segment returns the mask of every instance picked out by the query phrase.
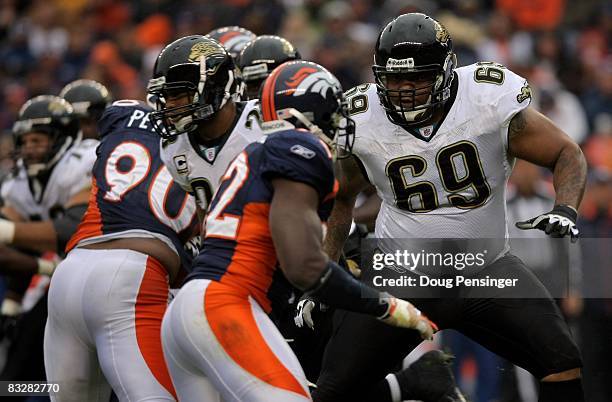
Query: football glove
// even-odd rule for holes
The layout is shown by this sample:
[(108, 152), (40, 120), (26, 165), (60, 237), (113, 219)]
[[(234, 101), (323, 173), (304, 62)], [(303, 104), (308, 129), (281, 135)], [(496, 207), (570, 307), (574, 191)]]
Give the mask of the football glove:
[(194, 236), (185, 242), (184, 247), (184, 248), (188, 255), (192, 256), (194, 258), (198, 256), (202, 243), (202, 237), (199, 235)]
[(0, 308), (0, 343), (6, 339), (12, 342), (17, 337), (19, 324), (22, 310), (21, 307), (21, 303), (5, 297)]
[(580, 232), (576, 226), (577, 212), (573, 207), (566, 205), (556, 205), (551, 211), (525, 221), (520, 222), (516, 222), (516, 227), (523, 230), (538, 229), (544, 231), (545, 233), (554, 237), (562, 237), (569, 235), (572, 243), (577, 241)]
[(306, 297), (301, 299), (296, 306), (296, 313), (294, 317), (294, 321), (296, 326), (300, 328), (304, 327), (304, 323), (312, 330), (314, 330), (314, 323), (312, 317), (312, 312), (316, 306), (316, 302), (311, 299)]
[(303, 294), (296, 306), (296, 312), (294, 318), (294, 322), (297, 327), (301, 328), (305, 325), (312, 330), (314, 330), (314, 326), (313, 311), (318, 310), (322, 312), (326, 311), (329, 308), (325, 304), (318, 302), (311, 298)]
[(346, 259), (346, 264), (351, 274), (356, 278), (360, 278), (361, 276), (361, 270), (358, 265), (355, 261), (351, 259)]
[(423, 339), (429, 340), (433, 339), (433, 335), (438, 329), (437, 325), (431, 321), (409, 302), (404, 300), (393, 297), (387, 294), (385, 296), (385, 300), (389, 305), (387, 312), (381, 317), (379, 317), (380, 320), (392, 326), (414, 329), (418, 331)]

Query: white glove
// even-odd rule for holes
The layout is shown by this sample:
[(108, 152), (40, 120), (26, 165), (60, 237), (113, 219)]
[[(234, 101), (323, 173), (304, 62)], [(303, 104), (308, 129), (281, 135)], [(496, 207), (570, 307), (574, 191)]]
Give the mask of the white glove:
[(314, 323), (312, 317), (312, 311), (316, 306), (316, 302), (311, 299), (307, 298), (302, 298), (298, 303), (296, 307), (296, 313), (294, 319), (295, 325), (300, 328), (304, 327), (304, 323), (312, 330), (314, 330)]
[(438, 329), (437, 325), (431, 321), (409, 302), (391, 296), (385, 300), (390, 304), (386, 314), (379, 318), (382, 321), (393, 326), (418, 330), (423, 339), (429, 340), (433, 339), (433, 335)]

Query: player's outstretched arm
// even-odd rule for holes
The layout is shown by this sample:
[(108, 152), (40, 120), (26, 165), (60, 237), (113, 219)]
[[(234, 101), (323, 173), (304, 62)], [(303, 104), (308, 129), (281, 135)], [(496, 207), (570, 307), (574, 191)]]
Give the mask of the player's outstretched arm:
[(29, 255), (7, 246), (0, 245), (0, 273), (5, 275), (26, 276), (30, 276), (38, 273), (43, 274), (51, 275), (53, 271), (59, 262), (59, 260), (55, 255), (51, 253), (40, 258)]
[(36, 252), (43, 253), (49, 251), (61, 253), (69, 239), (76, 230), (79, 223), (87, 207), (87, 202), (90, 190), (87, 188), (76, 194), (66, 204), (63, 216), (57, 218), (52, 220), (36, 222), (16, 222), (6, 219), (0, 219), (0, 244), (12, 245), (24, 249)]
[(274, 194), (269, 213), (270, 229), (280, 266), (289, 281), (308, 295), (330, 306), (360, 313), (372, 315), (391, 325), (418, 330), (426, 340), (432, 337), (435, 326), (413, 306), (409, 302), (384, 294), (359, 282), (335, 263), (329, 260), (321, 248), (322, 236), (321, 222), (317, 214), (318, 195), (315, 189), (308, 185), (284, 179), (273, 179)]
[(529, 107), (516, 114), (510, 122), (508, 134), (509, 151), (510, 155), (551, 169), (553, 173), (553, 182), (556, 194), (555, 207), (552, 211), (534, 218), (528, 221), (518, 223), (517, 226), (522, 229), (539, 229), (544, 230), (549, 234), (564, 236), (568, 234), (574, 239), (578, 236), (578, 231), (575, 225), (578, 209), (585, 189), (587, 166), (585, 158), (579, 146), (568, 137), (565, 133), (542, 114)]
[(356, 198), (359, 193), (371, 185), (363, 175), (354, 158), (347, 158), (338, 160), (335, 167), (337, 180), (339, 181), (339, 190), (335, 200), (334, 207), (328, 221), (328, 228), (324, 243), (324, 250), (332, 260), (338, 261), (345, 242), (349, 234), (352, 220), (352, 216)]

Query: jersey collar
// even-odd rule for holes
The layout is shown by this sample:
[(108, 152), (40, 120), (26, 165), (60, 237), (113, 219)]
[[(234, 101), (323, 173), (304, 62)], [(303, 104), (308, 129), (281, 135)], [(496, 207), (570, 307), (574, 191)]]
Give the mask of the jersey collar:
[(246, 102), (236, 102), (236, 115), (229, 129), (221, 136), (212, 140), (203, 142), (198, 141), (197, 136), (193, 131), (187, 134), (192, 147), (202, 159), (211, 165), (213, 165), (225, 144), (234, 130), (241, 116), (245, 109)]
[(458, 83), (459, 79), (455, 71), (454, 74), (450, 90), (451, 91), (449, 99), (444, 105), (443, 114), (439, 122), (433, 124), (425, 125), (421, 127), (417, 127), (399, 126), (415, 137), (426, 142), (430, 142), (442, 125), (454, 103), (458, 90)]

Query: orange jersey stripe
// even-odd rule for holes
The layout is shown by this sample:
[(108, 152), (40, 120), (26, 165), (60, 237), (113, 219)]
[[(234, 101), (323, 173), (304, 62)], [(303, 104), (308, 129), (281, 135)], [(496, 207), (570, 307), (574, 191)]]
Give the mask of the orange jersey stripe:
[(272, 282), (277, 262), (276, 254), (269, 228), (269, 203), (248, 203), (244, 208), (241, 222), (236, 239), (237, 244), (230, 263), (225, 274), (221, 278), (221, 283), (247, 290), (257, 301), (268, 314), (271, 310), (271, 306), (266, 294)]
[(166, 309), (168, 297), (168, 283), (166, 270), (158, 261), (151, 257), (147, 257), (146, 268), (140, 286), (135, 305), (135, 331), (139, 350), (151, 372), (160, 384), (177, 399), (177, 395), (172, 383), (162, 351), (161, 332), (162, 319)]
[(334, 179), (334, 186), (332, 190), (333, 191), (328, 194), (327, 194), (323, 200), (323, 202), (326, 202), (327, 201), (335, 198), (339, 190), (339, 181), (336, 179)]
[(92, 180), (92, 185), (87, 210), (80, 223), (75, 234), (72, 236), (67, 245), (65, 251), (68, 252), (76, 246), (81, 240), (102, 235), (102, 222), (101, 213), (97, 203), (98, 186), (94, 177)]
[(296, 379), (270, 348), (257, 325), (247, 294), (239, 294), (234, 289), (212, 280), (206, 290), (203, 302), (208, 323), (223, 349), (235, 363), (248, 372), (262, 381), (275, 387), (290, 391), (308, 398), (309, 396)]

